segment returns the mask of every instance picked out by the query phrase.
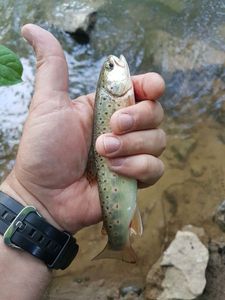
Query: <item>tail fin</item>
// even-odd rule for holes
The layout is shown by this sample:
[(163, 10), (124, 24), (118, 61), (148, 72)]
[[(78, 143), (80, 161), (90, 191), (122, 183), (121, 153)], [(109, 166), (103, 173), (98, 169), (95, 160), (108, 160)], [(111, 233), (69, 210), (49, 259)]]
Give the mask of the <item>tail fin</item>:
[(94, 256), (93, 260), (102, 259), (107, 259), (105, 258), (112, 259), (116, 259), (124, 261), (130, 263), (136, 263), (137, 259), (137, 257), (133, 249), (130, 244), (130, 243), (126, 245), (123, 249), (119, 250), (112, 250), (109, 245), (108, 242), (106, 246), (95, 258)]

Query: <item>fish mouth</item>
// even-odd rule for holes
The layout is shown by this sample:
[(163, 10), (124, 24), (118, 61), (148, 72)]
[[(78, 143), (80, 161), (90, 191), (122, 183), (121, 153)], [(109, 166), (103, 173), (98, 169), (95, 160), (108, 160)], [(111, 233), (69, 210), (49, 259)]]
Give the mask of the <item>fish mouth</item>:
[(125, 68), (127, 64), (125, 57), (122, 55), (121, 54), (119, 58), (115, 56), (112, 56), (113, 61), (114, 59), (115, 64), (116, 64), (120, 67)]

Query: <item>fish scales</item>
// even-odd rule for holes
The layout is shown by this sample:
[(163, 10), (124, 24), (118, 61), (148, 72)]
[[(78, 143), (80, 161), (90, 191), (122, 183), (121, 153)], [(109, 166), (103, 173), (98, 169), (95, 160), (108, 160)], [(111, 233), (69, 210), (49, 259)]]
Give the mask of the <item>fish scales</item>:
[[(135, 213), (136, 207), (137, 181), (134, 179), (119, 175), (109, 169), (105, 158), (101, 156), (94, 150), (94, 161), (97, 178), (99, 193), (103, 216), (104, 229), (108, 236), (108, 243), (105, 250), (96, 258), (118, 258), (129, 262), (133, 262), (137, 259), (132, 249), (130, 243), (131, 224)], [(114, 56), (109, 56), (102, 68), (99, 79), (96, 93), (94, 115), (93, 138), (93, 146), (98, 136), (102, 134), (111, 132), (110, 121), (112, 114), (119, 109), (131, 105), (135, 103), (133, 89), (128, 66), (124, 57), (122, 55), (120, 59)], [(115, 74), (112, 75), (113, 70)], [(140, 224), (138, 226), (142, 228)]]

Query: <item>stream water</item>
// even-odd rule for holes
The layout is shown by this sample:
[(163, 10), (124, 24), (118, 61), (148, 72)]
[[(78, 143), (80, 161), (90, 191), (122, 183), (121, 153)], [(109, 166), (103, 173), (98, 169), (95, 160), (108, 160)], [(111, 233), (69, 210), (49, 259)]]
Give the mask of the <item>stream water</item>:
[[(144, 226), (144, 235), (133, 243), (139, 258), (137, 265), (132, 266), (116, 261), (90, 261), (105, 245), (105, 239), (100, 234), (100, 225), (82, 230), (77, 236), (81, 250), (78, 257), (67, 271), (57, 273), (46, 299), (73, 299), (76, 290), (76, 299), (117, 299), (116, 292), (118, 285), (135, 284), (143, 288), (148, 270), (157, 259), (167, 244), (174, 236), (177, 230), (188, 224), (203, 227), (208, 236), (213, 239), (223, 239), (223, 234), (213, 221), (213, 215), (217, 206), (225, 197), (225, 162), (224, 158), (225, 148), (225, 25), (225, 0), (196, 1), (192, 0), (144, 0), (140, 1), (130, 0), (108, 0), (99, 10), (96, 24), (91, 34), (90, 44), (79, 45), (70, 35), (51, 25), (51, 20), (58, 5), (62, 5), (62, 1), (0, 0), (0, 42), (15, 51), (21, 58), (24, 67), (23, 84), (0, 89), (0, 175), (2, 179), (12, 168), (19, 140), (33, 90), (35, 60), (32, 50), (20, 36), (20, 25), (29, 22), (36, 23), (51, 31), (59, 40), (64, 48), (69, 67), (71, 98), (94, 91), (100, 67), (107, 54), (125, 54), (132, 74), (136, 74), (151, 71), (158, 71), (166, 81), (166, 92), (161, 101), (166, 115), (163, 127), (168, 136), (168, 146), (162, 158), (166, 166), (165, 175), (155, 186), (139, 192), (139, 200)], [(64, 1), (65, 6), (73, 4), (82, 6), (82, 1)]]

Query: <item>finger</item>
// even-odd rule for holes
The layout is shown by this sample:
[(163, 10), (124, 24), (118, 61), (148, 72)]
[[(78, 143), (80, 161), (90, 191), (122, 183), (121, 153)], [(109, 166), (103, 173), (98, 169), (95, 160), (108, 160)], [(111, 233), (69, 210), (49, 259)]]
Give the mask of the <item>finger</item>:
[(134, 87), (135, 96), (136, 100), (147, 100), (147, 99), (151, 100), (155, 100), (159, 98), (163, 93), (165, 89), (165, 83), (162, 77), (157, 73), (152, 72), (150, 73), (149, 73), (133, 76), (132, 79)]
[(97, 139), (96, 144), (96, 149), (99, 154), (103, 156), (111, 158), (114, 157), (118, 157), (134, 155), (141, 154), (148, 154), (158, 156), (163, 152), (166, 146), (166, 137), (165, 132), (161, 129), (152, 129), (154, 130), (137, 131), (118, 136), (111, 134), (106, 134), (102, 135)]
[(154, 184), (163, 174), (164, 170), (164, 166), (163, 162), (159, 159), (153, 156), (149, 155), (137, 155), (135, 156), (128, 156), (130, 157), (112, 159), (108, 160), (108, 164), (111, 170), (119, 174), (133, 178), (137, 179), (139, 183), (139, 187), (146, 187)]
[(30, 43), (34, 50), (36, 55), (37, 65), (36, 75), (35, 92), (50, 96), (56, 92), (67, 92), (68, 88), (68, 74), (67, 65), (63, 51), (58, 41), (52, 34), (38, 26), (33, 24), (28, 24), (22, 27), (22, 36)]
[(111, 118), (110, 124), (112, 131), (116, 134), (121, 134), (132, 131), (137, 130), (143, 130), (158, 127), (163, 120), (164, 114), (161, 104), (157, 101), (149, 101), (145, 100), (134, 105), (121, 109), (115, 112)]

